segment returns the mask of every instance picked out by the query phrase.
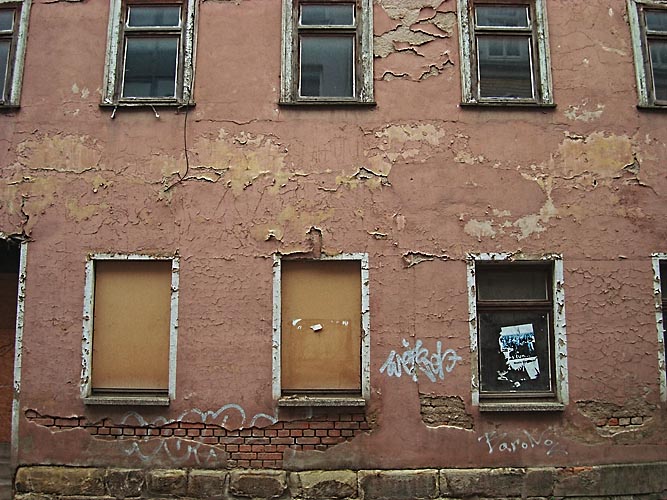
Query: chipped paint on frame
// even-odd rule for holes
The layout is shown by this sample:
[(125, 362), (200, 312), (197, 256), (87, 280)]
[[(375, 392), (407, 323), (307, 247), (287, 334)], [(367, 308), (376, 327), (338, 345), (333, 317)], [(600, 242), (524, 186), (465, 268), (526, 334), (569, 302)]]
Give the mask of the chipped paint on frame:
[(18, 463), (19, 437), (20, 406), (23, 338), (25, 310), (25, 297), (27, 254), (28, 241), (22, 241), (20, 245), (19, 279), (18, 283), (17, 304), (17, 311), (15, 337), (13, 383), (14, 387), (12, 403), (12, 411), (10, 457), (12, 467), (16, 467)]
[(105, 260), (152, 261), (156, 260), (171, 261), (170, 325), (169, 366), (168, 401), (176, 398), (176, 376), (179, 292), (180, 272), (180, 259), (177, 253), (172, 255), (150, 254), (93, 253), (88, 255), (85, 267), (82, 352), (81, 391), (81, 397), (87, 404), (132, 404), (140, 405), (165, 404), (164, 398), (148, 397), (92, 397), (92, 376), (93, 322), (95, 287), (95, 261)]
[(664, 331), (664, 315), (662, 305), (662, 300), (661, 281), (663, 278), (660, 273), (660, 263), (667, 261), (667, 253), (654, 253), (652, 257), (654, 301), (655, 305), (655, 314), (658, 339), (658, 367), (660, 382), (660, 400), (664, 402), (667, 401), (667, 374)]

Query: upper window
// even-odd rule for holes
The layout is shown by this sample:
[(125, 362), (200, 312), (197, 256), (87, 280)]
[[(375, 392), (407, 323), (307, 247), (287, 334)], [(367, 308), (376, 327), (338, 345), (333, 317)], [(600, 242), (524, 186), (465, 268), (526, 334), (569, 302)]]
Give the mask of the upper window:
[(9, 2), (4, 0), (0, 0), (0, 107), (14, 107), (19, 105), (20, 97), (23, 65), (27, 32), (27, 27), (31, 0)]
[(274, 396), (281, 405), (363, 405), (369, 394), (369, 363), (368, 268), (366, 254), (357, 256), (353, 254), (313, 260), (290, 260), (277, 257), (274, 266), (274, 340), (273, 344), (274, 374)]
[(541, 105), (553, 105), (547, 34), (546, 13), (543, 0), (523, 1), (504, 3), (486, 0), (457, 0), (460, 25), (461, 68), (462, 82), (462, 104)]
[(178, 258), (161, 259), (142, 255), (128, 256), (108, 255), (92, 255), (86, 266), (86, 293), (84, 310), (83, 379), (82, 395), (89, 404), (167, 404), (175, 391), (175, 360), (178, 292)]
[(147, 1), (111, 0), (111, 7), (104, 104), (150, 104), (183, 105), (191, 103), (192, 97), (195, 0), (153, 2)]
[(283, 0), (283, 49), (281, 95), (281, 104), (310, 103), (329, 103), (338, 104), (373, 103), (372, 46), (372, 9), (371, 0), (333, 0), (327, 1)]
[(558, 409), (566, 402), (565, 371), (565, 341), (562, 280), (562, 260), (556, 259), (535, 261), (501, 260), (507, 256), (500, 255), (491, 258), (473, 257), (469, 266), (469, 280), (471, 299), (475, 321), (471, 322), (471, 342), (476, 363), (474, 375), (474, 399), (484, 409), (508, 410), (515, 409), (524, 410), (528, 404), (531, 409)]
[(628, 0), (628, 12), (633, 40), (636, 73), (639, 98), (639, 105), (645, 107), (660, 107), (667, 106), (667, 1)]

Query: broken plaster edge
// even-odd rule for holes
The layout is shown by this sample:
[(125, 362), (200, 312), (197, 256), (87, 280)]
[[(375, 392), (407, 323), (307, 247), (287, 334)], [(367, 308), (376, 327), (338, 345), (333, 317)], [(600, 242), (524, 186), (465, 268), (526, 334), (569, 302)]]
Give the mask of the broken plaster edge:
[(25, 289), (27, 258), (27, 252), (28, 242), (24, 240), (20, 246), (19, 277), (17, 297), (17, 310), (15, 338), (14, 369), (13, 378), (14, 390), (12, 404), (12, 413), (10, 443), (10, 461), (12, 469), (18, 467), (19, 433), (20, 411), (21, 377), (22, 365), (23, 336), (25, 309)]
[(654, 297), (656, 325), (658, 337), (658, 363), (660, 382), (660, 400), (663, 402), (667, 401), (667, 382), (666, 359), (664, 333), (664, 316), (662, 308), (661, 278), (660, 273), (660, 261), (667, 261), (667, 253), (655, 253), (651, 255), (652, 260)]

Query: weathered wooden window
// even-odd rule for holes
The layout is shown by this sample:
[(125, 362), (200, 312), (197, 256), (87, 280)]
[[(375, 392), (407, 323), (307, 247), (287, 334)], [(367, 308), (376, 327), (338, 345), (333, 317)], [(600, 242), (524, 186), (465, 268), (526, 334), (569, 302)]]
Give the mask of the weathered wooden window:
[(25, 48), (25, 43), (27, 35), (27, 26), (31, 1), (10, 1), (0, 0), (0, 107), (13, 107), (19, 104)]
[(329, 1), (283, 0), (283, 61), (281, 103), (287, 104), (304, 103), (373, 103), (372, 74), (372, 13), (370, 0), (333, 0)]
[(276, 396), (290, 401), (309, 400), (313, 398), (356, 398), (361, 405), (368, 389), (368, 317), (367, 304), (368, 298), (367, 281), (361, 277), (368, 273), (364, 259), (349, 259), (297, 260), (278, 260), (279, 272), (276, 282), (276, 314), (274, 324), (277, 334), (274, 345), (274, 354), (279, 360), (278, 366), (274, 366)]
[(667, 342), (667, 329), (665, 323), (667, 316), (667, 254), (663, 253), (657, 253), (652, 255), (652, 259), (654, 279), (654, 287), (653, 292), (655, 299), (655, 309), (658, 339), (658, 363), (660, 386), (660, 398), (662, 402), (667, 401), (667, 354), (666, 350)]
[(658, 107), (667, 106), (667, 2), (661, 1), (628, 0), (628, 15), (632, 32), (639, 101), (639, 105), (643, 107)]
[(92, 258), (89, 265), (84, 330), (84, 396), (93, 398), (93, 402), (104, 402), (99, 398), (135, 398), (139, 400), (143, 397), (160, 396), (167, 399), (173, 388), (173, 356), (175, 347), (176, 309), (175, 294), (178, 288), (174, 280), (178, 262), (171, 259), (156, 259), (115, 256), (109, 258), (103, 257)]
[(475, 347), (476, 367), (474, 378), (477, 382), (476, 395), (482, 403), (521, 403), (538, 401), (547, 403), (564, 402), (558, 374), (564, 371), (563, 360), (557, 349), (557, 339), (564, 343), (564, 319), (562, 291), (562, 278), (555, 279), (555, 269), (558, 262), (558, 275), (562, 276), (561, 260), (522, 261), (512, 260), (488, 260), (476, 259), (471, 269), (473, 310), (475, 317), (472, 343)]
[(459, 7), (463, 104), (486, 104), (553, 105), (546, 28), (546, 13), (542, 0), (499, 3), (487, 0), (459, 0)]
[(193, 71), (194, 21), (194, 0), (153, 2), (146, 0), (140, 2), (112, 0), (112, 15), (110, 21), (110, 37), (107, 61), (107, 79), (104, 103), (129, 105), (156, 104), (186, 104), (190, 102)]

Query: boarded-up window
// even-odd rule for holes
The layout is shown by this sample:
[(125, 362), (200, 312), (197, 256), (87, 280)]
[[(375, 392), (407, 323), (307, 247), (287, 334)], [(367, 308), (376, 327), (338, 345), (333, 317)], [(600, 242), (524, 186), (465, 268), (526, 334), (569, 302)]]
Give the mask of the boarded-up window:
[(92, 387), (95, 392), (135, 391), (166, 392), (169, 386), (170, 318), (170, 306), (172, 265), (171, 261), (97, 260), (95, 266), (92, 372)]
[(283, 394), (306, 392), (334, 392), (361, 393), (361, 262), (356, 260), (324, 261), (295, 261), (283, 260), (281, 274), (281, 385)]

